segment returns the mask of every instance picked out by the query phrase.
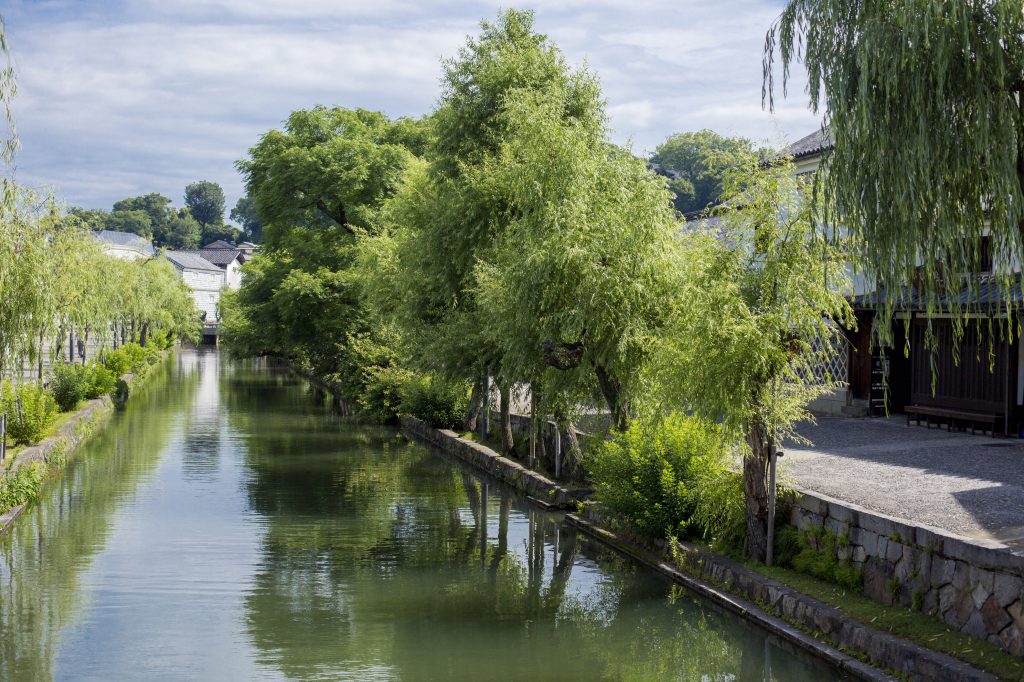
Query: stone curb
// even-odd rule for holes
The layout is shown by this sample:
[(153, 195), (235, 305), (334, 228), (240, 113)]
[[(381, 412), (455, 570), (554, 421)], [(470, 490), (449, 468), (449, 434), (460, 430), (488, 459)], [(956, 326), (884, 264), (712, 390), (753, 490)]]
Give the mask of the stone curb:
[(649, 567), (695, 594), (759, 626), (770, 633), (852, 675), (858, 679), (873, 682), (894, 682), (895, 678), (832, 646), (817, 639), (780, 618), (767, 612), (753, 602), (724, 591), (705, 581), (682, 572), (667, 561), (625, 537), (590, 522), (575, 514), (567, 514), (566, 519), (574, 526), (616, 551), (626, 555)]
[[(999, 678), (955, 658), (872, 628), (848, 618), (836, 608), (812, 598), (725, 557), (688, 543), (678, 542), (677, 551), (687, 558), (687, 564), (697, 563), (700, 578), (690, 575), (673, 566), (664, 541), (653, 540), (661, 556), (644, 547), (651, 539), (614, 533), (601, 525), (597, 502), (587, 502), (584, 515), (565, 514), (569, 522), (608, 546), (641, 562), (697, 594), (757, 624), (771, 633), (849, 673), (858, 679), (878, 682), (896, 679), (860, 659), (844, 653), (833, 644), (858, 652), (874, 663), (913, 681), (938, 680), (953, 682), (992, 682)], [(546, 508), (565, 508), (588, 492), (567, 489), (478, 443), (461, 438), (454, 431), (437, 429), (414, 417), (402, 416), (401, 423), (406, 434), (471, 464), (527, 494), (529, 500)], [(822, 641), (788, 622), (798, 623), (833, 643)], [(790, 621), (762, 609), (757, 602), (767, 605)], [(720, 589), (712, 583), (726, 585), (742, 597)], [(851, 513), (874, 514), (866, 510), (851, 509)], [(816, 497), (825, 505), (832, 501)], [(932, 534), (934, 529), (920, 529)], [(544, 501), (553, 497), (555, 503)]]
[[(771, 610), (784, 616), (786, 620), (778, 619), (801, 636), (853, 660), (871, 671), (878, 672), (859, 659), (838, 652), (832, 644), (862, 654), (874, 664), (895, 672), (911, 680), (938, 680), (956, 682), (990, 682), (999, 678), (953, 657), (870, 627), (846, 616), (838, 609), (806, 595), (789, 586), (765, 576), (737, 562), (690, 543), (677, 542), (677, 556), (685, 557), (684, 562), (699, 574), (699, 578), (681, 571), (672, 565), (667, 543), (624, 532), (616, 533), (603, 528), (600, 517), (592, 520), (568, 514), (571, 522), (607, 543), (677, 580), (700, 594), (716, 600), (714, 593), (719, 591), (714, 585), (726, 585), (730, 591), (743, 595), (739, 598), (726, 593), (727, 598), (749, 604), (769, 618), (778, 618), (742, 598), (746, 598), (757, 604), (766, 604)], [(795, 622), (829, 640), (831, 644), (822, 642), (789, 623)], [(839, 660), (813, 649), (817, 653), (852, 673), (862, 675)], [(656, 545), (658, 553), (645, 548), (647, 542)], [(760, 622), (757, 612), (750, 610), (752, 620)], [(881, 673), (882, 677), (867, 677), (863, 679), (893, 679)], [(804, 646), (805, 640), (794, 641), (795, 645)], [(588, 509), (586, 516), (599, 516)], [(763, 624), (774, 633), (774, 626)], [(776, 633), (788, 639), (786, 633)]]
[(415, 417), (404, 415), (401, 419), (402, 429), (411, 437), (429, 444), (469, 463), (531, 497), (543, 506), (552, 509), (562, 509), (575, 508), (576, 502), (582, 499), (589, 490), (580, 490), (567, 488), (536, 472), (528, 469), (517, 462), (502, 456), (484, 445), (462, 438), (452, 431), (434, 428)]

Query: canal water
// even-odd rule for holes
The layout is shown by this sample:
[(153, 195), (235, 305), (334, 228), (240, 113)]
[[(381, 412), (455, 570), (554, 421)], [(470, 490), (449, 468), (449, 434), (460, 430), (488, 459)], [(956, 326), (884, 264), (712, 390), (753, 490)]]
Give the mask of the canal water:
[(181, 351), (87, 447), (0, 542), (0, 679), (183, 680), (692, 680), (783, 681), (839, 679), (826, 667), (766, 638), (760, 631), (693, 598), (570, 529), (557, 515), (539, 512), (493, 481), (401, 437), (395, 429), (369, 426), (336, 416), (308, 384), (285, 371), (256, 363), (234, 363), (215, 352)]

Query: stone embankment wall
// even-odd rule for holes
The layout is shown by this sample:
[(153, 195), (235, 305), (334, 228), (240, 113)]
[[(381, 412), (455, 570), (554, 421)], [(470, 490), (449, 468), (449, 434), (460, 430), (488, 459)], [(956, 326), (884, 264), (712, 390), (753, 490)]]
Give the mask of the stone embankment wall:
[(537, 472), (531, 470), (512, 460), (503, 457), (486, 446), (461, 437), (453, 431), (433, 428), (421, 420), (411, 416), (403, 416), (401, 422), (403, 430), (415, 439), (425, 442), (464, 461), (468, 462), (548, 506), (559, 508), (575, 507), (576, 501), (588, 492), (566, 488)]
[[(653, 539), (637, 534), (623, 519), (605, 518), (598, 503), (586, 502), (583, 514), (566, 516), (569, 521), (585, 532), (620, 552), (636, 559), (715, 604), (761, 626), (791, 644), (826, 660), (855, 679), (892, 682), (895, 678), (834, 647), (855, 653), (875, 665), (894, 671), (908, 680), (943, 680), (947, 682), (994, 682), (995, 677), (944, 654), (936, 652), (847, 618), (839, 611), (729, 559), (688, 543), (678, 541), (673, 548), (663, 539)], [(525, 492), (536, 502), (572, 507), (588, 491), (567, 489), (480, 444), (461, 438), (453, 431), (434, 429), (419, 419), (405, 416), (401, 425), (408, 436), (470, 463)], [(800, 628), (816, 634), (811, 636)]]
[(866, 596), (882, 604), (904, 606), (933, 615), (952, 628), (978, 638), (985, 639), (1017, 656), (1024, 655), (1024, 558), (1000, 543), (960, 538), (938, 529), (911, 525), (819, 494), (801, 493), (793, 506), (791, 521), (811, 543), (826, 529), (835, 535), (837, 560), (849, 562), (863, 572), (863, 591)]

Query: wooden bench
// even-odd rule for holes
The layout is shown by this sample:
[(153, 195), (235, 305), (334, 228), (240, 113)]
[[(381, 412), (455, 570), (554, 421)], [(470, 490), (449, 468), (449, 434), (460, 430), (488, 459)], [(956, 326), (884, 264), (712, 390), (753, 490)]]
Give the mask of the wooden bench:
[(926, 427), (930, 428), (932, 417), (947, 420), (947, 427), (950, 431), (955, 421), (970, 423), (971, 433), (975, 434), (975, 427), (978, 423), (987, 425), (993, 437), (995, 436), (995, 426), (998, 421), (1002, 421), (1004, 416), (1000, 414), (970, 411), (920, 405), (911, 405), (904, 408), (907, 419), (907, 425), (909, 426), (912, 418), (916, 419), (916, 423), (920, 426), (922, 415), (925, 419)]

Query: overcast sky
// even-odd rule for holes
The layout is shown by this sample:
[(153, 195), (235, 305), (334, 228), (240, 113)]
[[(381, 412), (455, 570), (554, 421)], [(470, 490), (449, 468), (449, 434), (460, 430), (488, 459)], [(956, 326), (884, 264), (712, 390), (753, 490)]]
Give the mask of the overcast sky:
[(320, 104), (379, 109), (392, 116), (420, 116), (436, 104), (441, 58), (453, 55), (482, 19), (494, 17), (500, 7), (532, 6), (538, 30), (551, 36), (573, 65), (588, 64), (601, 78), (617, 142), (632, 142), (637, 153), (650, 152), (671, 133), (706, 128), (778, 144), (813, 131), (819, 120), (807, 110), (802, 80), (791, 87), (790, 96), (772, 115), (761, 108), (761, 59), (765, 32), (781, 11), (783, 0), (540, 0), (525, 6), (499, 2), (367, 0), (4, 0), (2, 12), (19, 80), (15, 114), (22, 144), (15, 166), (19, 183), (50, 188), (68, 204), (107, 209), (117, 199), (157, 191), (181, 204), (185, 184), (203, 178), (222, 184), (231, 207), (244, 190), (234, 165), (267, 129), (278, 127), (290, 111)]

